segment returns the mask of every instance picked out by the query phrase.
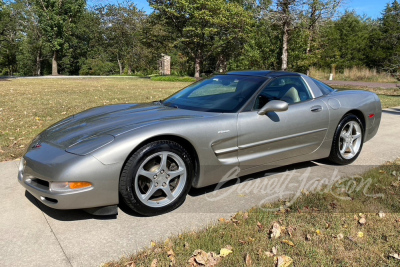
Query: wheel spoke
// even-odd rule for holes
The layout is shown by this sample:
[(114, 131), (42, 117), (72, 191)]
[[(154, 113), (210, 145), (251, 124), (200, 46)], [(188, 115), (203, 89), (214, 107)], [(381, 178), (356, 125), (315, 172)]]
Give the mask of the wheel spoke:
[(176, 171), (171, 171), (167, 173), (171, 176), (169, 178), (170, 180), (176, 177), (184, 174), (185, 173), (185, 169), (181, 168), (180, 168)]
[(160, 170), (165, 170), (163, 171), (167, 170), (167, 162), (168, 154), (169, 153), (166, 152), (162, 153), (161, 158)]
[(354, 155), (357, 153), (355, 152), (352, 144), (348, 144), (350, 145), (348, 146), (351, 151), (351, 154)]
[(350, 122), (349, 127), (348, 134), (351, 135), (352, 135), (352, 134), (354, 127), (354, 123), (352, 122)]
[(352, 135), (352, 139), (355, 140), (359, 139), (361, 136), (361, 134), (359, 133), (354, 134), (356, 135)]
[(156, 173), (154, 172), (150, 172), (143, 169), (142, 168), (139, 172), (139, 176), (140, 175), (144, 176), (150, 179), (153, 179), (154, 175), (156, 175)]
[(174, 198), (174, 197), (168, 184), (166, 187), (162, 188), (162, 189), (165, 193), (166, 195), (169, 200), (173, 200)]
[(156, 187), (155, 186), (153, 182), (152, 181), (150, 188), (145, 195), (143, 195), (142, 194), (144, 201), (148, 201), (152, 195), (156, 192), (158, 188)]
[(340, 135), (341, 138), (346, 139), (347, 137), (347, 133), (344, 131), (342, 131)]
[(343, 142), (342, 146), (343, 144), (343, 146), (341, 150), (340, 151), (341, 154), (343, 155), (346, 151), (348, 147), (347, 148), (347, 143), (345, 142)]

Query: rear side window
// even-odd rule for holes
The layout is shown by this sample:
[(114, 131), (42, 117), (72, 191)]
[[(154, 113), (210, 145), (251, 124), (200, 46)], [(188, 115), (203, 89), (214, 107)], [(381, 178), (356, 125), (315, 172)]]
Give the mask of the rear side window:
[(318, 87), (324, 95), (327, 95), (334, 91), (334, 89), (333, 89), (329, 86), (317, 80), (313, 79), (312, 79), (314, 82)]

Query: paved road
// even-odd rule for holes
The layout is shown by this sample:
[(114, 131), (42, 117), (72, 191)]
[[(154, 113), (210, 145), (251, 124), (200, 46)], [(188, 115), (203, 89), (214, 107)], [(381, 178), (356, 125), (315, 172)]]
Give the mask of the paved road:
[(323, 82), (333, 87), (338, 86), (345, 86), (360, 87), (375, 88), (390, 89), (394, 89), (399, 88), (398, 85), (400, 84), (396, 83), (383, 83), (369, 82), (349, 81), (336, 81), (332, 80), (334, 81), (325, 81)]
[[(50, 209), (40, 204), (19, 185), (16, 178), (18, 165), (16, 161), (0, 163), (0, 195), (2, 199), (0, 203), (0, 266), (98, 266), (110, 260), (117, 259), (122, 256), (149, 245), (152, 240), (164, 240), (170, 235), (201, 228), (221, 217), (228, 218), (237, 211), (246, 210), (266, 200), (270, 201), (288, 197), (285, 193), (295, 194), (300, 187), (301, 177), (306, 177), (308, 181), (336, 178), (360, 173), (369, 168), (400, 157), (400, 108), (385, 111), (379, 132), (375, 138), (365, 144), (360, 157), (353, 165), (339, 167), (319, 162), (309, 162), (293, 165), (273, 171), (274, 173), (254, 175), (255, 180), (247, 181), (212, 192), (212, 187), (200, 190), (192, 190), (183, 206), (171, 213), (151, 218), (138, 217), (121, 208), (118, 217), (104, 218), (94, 217), (82, 211), (59, 211)], [(282, 182), (273, 187), (274, 182)]]

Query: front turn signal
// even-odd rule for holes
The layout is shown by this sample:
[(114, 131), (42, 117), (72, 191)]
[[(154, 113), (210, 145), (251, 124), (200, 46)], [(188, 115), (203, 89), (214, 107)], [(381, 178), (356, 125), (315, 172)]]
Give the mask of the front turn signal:
[(92, 184), (88, 182), (69, 182), (69, 185), (70, 189), (80, 189), (87, 188), (92, 186)]

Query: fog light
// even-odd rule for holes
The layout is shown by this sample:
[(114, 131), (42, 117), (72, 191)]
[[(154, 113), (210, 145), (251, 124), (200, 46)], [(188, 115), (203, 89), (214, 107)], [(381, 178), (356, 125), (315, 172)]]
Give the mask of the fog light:
[(87, 188), (92, 187), (92, 184), (88, 182), (51, 182), (50, 185), (50, 190), (52, 191), (63, 192), (70, 191), (74, 190)]

